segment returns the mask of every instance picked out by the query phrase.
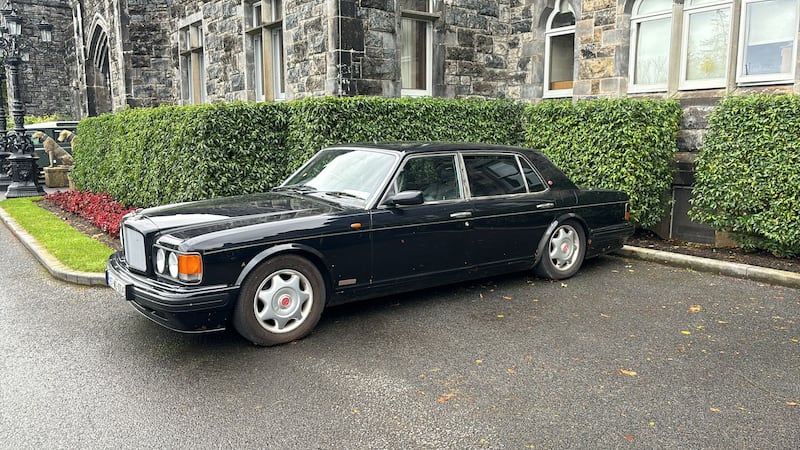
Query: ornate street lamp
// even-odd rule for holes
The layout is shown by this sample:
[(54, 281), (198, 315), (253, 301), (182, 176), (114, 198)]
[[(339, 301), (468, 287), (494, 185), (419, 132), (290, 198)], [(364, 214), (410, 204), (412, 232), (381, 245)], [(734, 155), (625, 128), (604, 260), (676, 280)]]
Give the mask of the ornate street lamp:
[[(20, 66), (22, 61), (20, 45), (24, 43), (22, 37), (22, 28), (23, 18), (12, 9), (9, 2), (0, 11), (0, 49), (2, 53), (11, 83), (11, 90), (9, 94), (11, 101), (10, 111), (14, 121), (14, 130), (6, 135), (6, 142), (5, 151), (10, 154), (5, 160), (9, 168), (10, 183), (7, 188), (6, 197), (11, 198), (44, 195), (44, 190), (38, 183), (38, 167), (32, 140), (25, 132), (24, 123), (25, 110), (22, 98), (22, 89), (20, 77)], [(50, 42), (52, 38), (52, 25), (42, 21), (38, 26), (41, 42)]]

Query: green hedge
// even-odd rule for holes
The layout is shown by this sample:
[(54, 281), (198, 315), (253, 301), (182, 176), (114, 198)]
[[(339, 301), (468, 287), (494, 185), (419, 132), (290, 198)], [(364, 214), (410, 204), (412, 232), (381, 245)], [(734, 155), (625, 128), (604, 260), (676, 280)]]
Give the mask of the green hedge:
[(672, 161), (677, 150), (676, 137), (682, 112), (677, 101), (621, 98), (580, 101), (545, 101), (528, 107), (525, 112), (526, 146), (533, 148), (540, 148), (576, 183), (583, 186), (622, 190), (631, 196), (632, 219), (638, 226), (647, 227), (657, 224), (663, 217), (667, 203), (665, 196), (670, 190), (673, 177)]
[(128, 205), (144, 206), (267, 190), (287, 176), (302, 159), (286, 151), (288, 120), (287, 107), (276, 103), (229, 103), (186, 107), (166, 106), (154, 108), (130, 109), (80, 121), (77, 132), (78, 137), (73, 148), (75, 163), (72, 177), (77, 189), (111, 193), (116, 200)]
[(316, 97), (294, 102), (290, 129), (290, 144), (304, 154), (309, 155), (326, 146), (350, 142), (395, 141), (448, 141), (508, 144), (522, 144), (523, 138), (520, 117), (524, 109), (523, 104), (499, 100), (495, 101), (431, 98), (331, 97)]
[(702, 150), (696, 162), (696, 179), (690, 216), (697, 221), (707, 223), (719, 231), (731, 231), (735, 240), (745, 248), (761, 248), (783, 256), (800, 255), (800, 95), (756, 95), (751, 96), (725, 98), (709, 117), (709, 132), (704, 137)]

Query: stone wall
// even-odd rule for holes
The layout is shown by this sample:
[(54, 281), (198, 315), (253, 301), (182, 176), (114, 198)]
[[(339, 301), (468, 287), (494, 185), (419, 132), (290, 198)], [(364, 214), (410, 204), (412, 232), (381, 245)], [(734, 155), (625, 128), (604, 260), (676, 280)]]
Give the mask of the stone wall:
[[(31, 116), (39, 116), (56, 114), (64, 118), (81, 117), (78, 107), (78, 92), (73, 89), (73, 82), (77, 77), (77, 72), (73, 57), (75, 44), (72, 31), (71, 10), (68, 0), (49, 0), (25, 1), (15, 0), (12, 7), (24, 18), (22, 36), (19, 38), (22, 62), (19, 67), (22, 97), (25, 107), (25, 114)], [(46, 43), (40, 42), (40, 32), (37, 26), (42, 18), (55, 27), (52, 32), (53, 42)], [(11, 116), (8, 102), (5, 106), (7, 116)], [(7, 92), (11, 94), (11, 85), (9, 79)]]
[(286, 73), (287, 99), (293, 99), (334, 93), (329, 89), (334, 81), (328, 82), (329, 77), (335, 78), (335, 73), (330, 73), (329, 66), (334, 55), (333, 30), (333, 21), (337, 0), (299, 0), (284, 3), (284, 17), (283, 21)]

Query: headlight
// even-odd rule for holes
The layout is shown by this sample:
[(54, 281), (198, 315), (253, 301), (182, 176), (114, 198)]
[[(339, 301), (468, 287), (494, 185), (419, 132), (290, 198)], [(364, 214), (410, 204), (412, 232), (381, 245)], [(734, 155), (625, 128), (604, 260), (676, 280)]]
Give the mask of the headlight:
[(170, 252), (168, 259), (169, 267), (169, 273), (171, 277), (176, 278), (178, 277), (178, 257), (176, 253)]
[(166, 259), (167, 259), (165, 250), (162, 248), (158, 248), (156, 256), (156, 269), (158, 273), (163, 274), (166, 268)]

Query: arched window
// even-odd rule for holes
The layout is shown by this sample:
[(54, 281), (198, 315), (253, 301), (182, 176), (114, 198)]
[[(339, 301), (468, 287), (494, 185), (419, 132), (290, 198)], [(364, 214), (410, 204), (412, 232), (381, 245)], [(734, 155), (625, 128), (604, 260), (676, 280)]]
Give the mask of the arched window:
[(544, 97), (566, 97), (572, 95), (574, 73), (575, 22), (576, 23), (574, 11), (566, 0), (559, 0), (548, 19), (546, 28), (544, 92)]
[(671, 37), (672, 15), (672, 0), (637, 0), (633, 7), (631, 18), (631, 27), (630, 90), (635, 92), (662, 91), (667, 89), (670, 63), (669, 58)]

